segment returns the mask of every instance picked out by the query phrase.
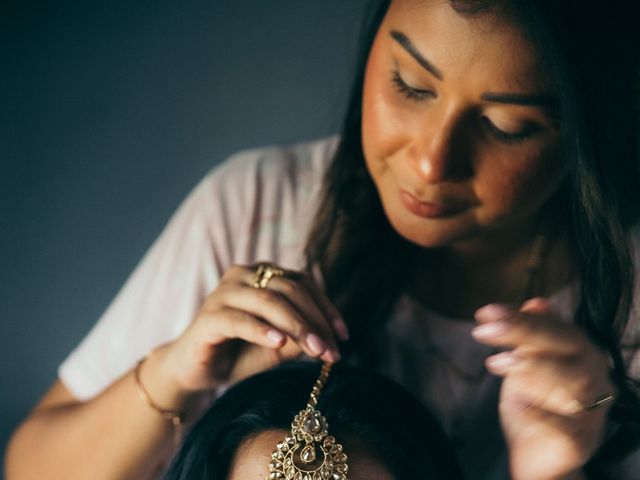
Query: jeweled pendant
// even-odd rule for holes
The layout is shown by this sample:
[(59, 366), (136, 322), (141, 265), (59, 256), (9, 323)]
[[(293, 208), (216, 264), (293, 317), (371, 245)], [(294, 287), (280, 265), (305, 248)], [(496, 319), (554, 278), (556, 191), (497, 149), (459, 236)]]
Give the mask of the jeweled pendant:
[(306, 464), (314, 462), (316, 460), (316, 456), (315, 449), (312, 445), (306, 445), (308, 446), (304, 447), (300, 454), (300, 459), (301, 457), (302, 462)]
[(321, 427), (321, 423), (311, 411), (307, 411), (305, 415), (302, 424), (302, 432), (313, 435), (319, 431)]
[(327, 381), (331, 367), (331, 363), (324, 363), (319, 376), (314, 385), (306, 408), (302, 410), (295, 416), (291, 425), (291, 433), (285, 437), (284, 441), (278, 443), (272, 454), (272, 459), (269, 465), (269, 472), (264, 480), (282, 479), (287, 480), (348, 480), (347, 474), (349, 469), (347, 463), (347, 456), (343, 451), (342, 447), (333, 436), (328, 434), (328, 425), (326, 419), (316, 408), (320, 394)]
[(346, 455), (343, 451), (342, 445), (336, 442), (335, 438), (328, 434), (328, 425), (326, 419), (316, 410), (309, 406), (296, 415), (291, 426), (291, 435), (287, 436), (284, 441), (278, 443), (272, 455), (273, 460), (269, 466), (269, 473), (265, 479), (306, 480), (347, 480), (348, 465)]

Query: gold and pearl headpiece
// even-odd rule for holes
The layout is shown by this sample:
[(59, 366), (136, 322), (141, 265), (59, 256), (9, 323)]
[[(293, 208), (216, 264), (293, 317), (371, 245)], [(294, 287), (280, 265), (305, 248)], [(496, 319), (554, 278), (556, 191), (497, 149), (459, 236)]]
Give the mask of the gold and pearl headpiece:
[(268, 473), (264, 480), (348, 480), (348, 473), (347, 456), (343, 451), (342, 445), (338, 443), (334, 437), (328, 434), (328, 424), (326, 419), (317, 409), (318, 399), (327, 381), (331, 368), (331, 363), (324, 363), (319, 376), (313, 387), (306, 408), (302, 410), (295, 416), (291, 425), (291, 430), (284, 440), (278, 443), (272, 454)]

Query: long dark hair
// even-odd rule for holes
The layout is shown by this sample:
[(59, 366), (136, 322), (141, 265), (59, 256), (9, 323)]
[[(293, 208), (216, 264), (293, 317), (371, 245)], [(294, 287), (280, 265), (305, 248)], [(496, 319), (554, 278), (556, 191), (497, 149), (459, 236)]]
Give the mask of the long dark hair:
[[(394, 382), (373, 373), (335, 365), (317, 407), (326, 418), (331, 432), (339, 441), (346, 436), (357, 438), (370, 453), (376, 456), (396, 479), (410, 479), (456, 480), (462, 478), (457, 462), (445, 436), (438, 423), (412, 394)], [(298, 362), (283, 365), (251, 377), (228, 390), (193, 427), (166, 475), (164, 480), (223, 480), (227, 478), (234, 455), (242, 441), (262, 431), (277, 429), (289, 430), (292, 419), (306, 405), (312, 386), (320, 371), (318, 363)]]
[[(620, 454), (620, 444), (631, 445), (640, 437), (640, 406), (636, 387), (627, 375), (621, 347), (637, 348), (628, 327), (633, 294), (634, 276), (629, 244), (630, 231), (640, 216), (638, 188), (639, 133), (638, 84), (639, 8), (636, 0), (613, 0), (605, 5), (577, 0), (450, 0), (451, 7), (462, 15), (481, 15), (491, 8), (504, 8), (520, 25), (542, 54), (544, 65), (551, 73), (559, 94), (565, 157), (572, 169), (564, 187), (570, 201), (570, 236), (581, 283), (581, 298), (575, 320), (612, 359), (614, 379), (621, 391), (612, 413), (624, 427), (618, 432), (625, 441), (611, 444)], [(376, 190), (366, 170), (361, 143), (361, 102), (365, 65), (374, 36), (390, 2), (384, 0), (373, 2), (363, 28), (361, 54), (348, 111), (343, 125), (341, 141), (324, 180), (323, 196), (306, 248), (307, 266), (320, 268), (329, 296), (343, 312), (352, 332), (354, 357), (364, 363), (374, 361), (376, 341), (395, 301), (405, 286), (402, 281), (416, 249), (393, 231), (385, 216)]]

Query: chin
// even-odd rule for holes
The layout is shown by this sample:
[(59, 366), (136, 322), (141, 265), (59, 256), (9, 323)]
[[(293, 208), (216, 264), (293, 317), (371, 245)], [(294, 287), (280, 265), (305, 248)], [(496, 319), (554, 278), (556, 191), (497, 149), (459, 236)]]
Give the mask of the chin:
[(395, 232), (407, 241), (420, 247), (427, 248), (439, 248), (449, 246), (473, 236), (473, 233), (467, 229), (463, 229), (451, 219), (426, 220), (418, 221), (408, 221), (406, 219), (391, 217), (387, 217)]
[(473, 226), (469, 224), (469, 218), (465, 218), (465, 213), (460, 213), (449, 217), (432, 219), (418, 217), (403, 209), (401, 205), (389, 205), (383, 201), (383, 208), (387, 219), (395, 232), (407, 241), (417, 246), (425, 248), (439, 248), (449, 246), (474, 236)]

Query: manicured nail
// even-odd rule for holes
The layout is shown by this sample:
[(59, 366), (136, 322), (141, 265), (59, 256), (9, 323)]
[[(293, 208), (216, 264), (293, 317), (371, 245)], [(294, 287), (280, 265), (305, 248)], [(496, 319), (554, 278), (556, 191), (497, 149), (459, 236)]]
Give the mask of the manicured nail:
[(329, 362), (334, 363), (338, 362), (341, 358), (341, 357), (340, 353), (336, 350), (331, 349), (324, 352), (324, 353), (321, 357), (324, 361), (328, 361)]
[(517, 360), (515, 354), (511, 352), (502, 352), (491, 356), (486, 359), (486, 363), (488, 368), (497, 370), (502, 371), (514, 365)]
[(515, 312), (514, 309), (505, 304), (493, 303), (494, 304), (489, 304), (481, 308), (476, 311), (476, 317), (478, 320), (487, 322), (496, 321), (512, 316)]
[(267, 331), (266, 336), (271, 342), (277, 345), (281, 344), (282, 342), (285, 338), (284, 334), (276, 330), (271, 329)]
[(348, 329), (345, 322), (340, 318), (335, 318), (332, 323), (339, 340), (343, 342), (349, 340), (349, 334)]
[(525, 301), (521, 306), (521, 310), (546, 310), (552, 308), (548, 300), (542, 297), (535, 297)]
[(327, 350), (327, 346), (325, 342), (316, 335), (312, 333), (307, 335), (306, 340), (307, 345), (313, 354), (320, 355)]
[(482, 324), (474, 328), (471, 332), (474, 337), (484, 339), (489, 338), (493, 338), (505, 334), (508, 330), (508, 326), (505, 322), (501, 321), (497, 321), (492, 323)]

